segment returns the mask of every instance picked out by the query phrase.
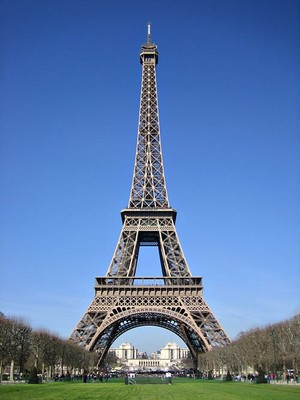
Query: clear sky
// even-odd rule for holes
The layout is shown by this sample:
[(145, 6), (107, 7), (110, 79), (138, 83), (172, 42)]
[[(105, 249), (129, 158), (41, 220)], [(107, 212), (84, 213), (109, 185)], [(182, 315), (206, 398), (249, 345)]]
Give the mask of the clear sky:
[[(300, 311), (300, 210), (299, 160), (300, 140), (299, 94), (300, 4), (299, 0), (163, 0), (1, 0), (1, 155), (1, 259), (0, 310), (6, 315), (25, 316), (34, 328), (46, 328), (67, 338), (93, 299), (94, 277), (105, 275), (121, 230), (120, 210), (128, 204), (135, 155), (141, 76), (139, 57), (140, 45), (146, 41), (147, 21), (151, 22), (152, 40), (158, 45), (159, 57), (157, 73), (162, 145), (169, 201), (178, 213), (176, 227), (189, 266), (194, 276), (203, 276), (204, 298), (230, 337), (235, 338), (239, 332), (285, 319)], [(125, 333), (114, 345), (130, 340), (140, 350), (151, 352), (171, 341), (181, 342), (170, 332), (156, 328), (140, 328)], [(140, 256), (137, 276), (161, 275), (157, 253), (143, 248)]]

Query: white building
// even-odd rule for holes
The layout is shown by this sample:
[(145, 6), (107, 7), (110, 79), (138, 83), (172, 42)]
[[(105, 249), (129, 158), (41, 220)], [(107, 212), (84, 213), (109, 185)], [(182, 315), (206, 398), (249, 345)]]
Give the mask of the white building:
[(138, 352), (136, 348), (130, 343), (122, 343), (119, 347), (119, 348), (110, 349), (110, 352), (112, 352), (123, 362), (128, 360), (129, 359), (136, 359), (138, 355)]
[(137, 349), (130, 343), (124, 343), (119, 346), (119, 348), (111, 348), (109, 352), (112, 352), (119, 358), (123, 365), (125, 364), (130, 370), (167, 370), (175, 367), (179, 367), (183, 360), (189, 357), (191, 352), (186, 348), (180, 348), (177, 344), (173, 342), (168, 342), (165, 347), (154, 353), (149, 357), (145, 358), (145, 353), (139, 353)]
[(180, 348), (176, 343), (172, 342), (168, 342), (165, 347), (160, 350), (160, 359), (163, 360), (167, 360), (176, 361), (184, 359), (189, 357), (189, 350), (186, 348)]

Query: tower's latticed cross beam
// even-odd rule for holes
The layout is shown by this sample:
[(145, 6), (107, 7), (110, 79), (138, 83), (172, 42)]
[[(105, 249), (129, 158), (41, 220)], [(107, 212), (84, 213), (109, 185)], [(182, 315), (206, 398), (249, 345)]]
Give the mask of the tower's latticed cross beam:
[[(142, 78), (137, 146), (132, 184), (128, 207), (121, 211), (122, 230), (114, 253), (105, 277), (96, 277), (95, 296), (91, 304), (69, 337), (79, 344), (99, 353), (99, 364), (103, 361), (111, 344), (124, 332), (139, 326), (156, 326), (168, 329), (176, 334), (187, 344), (195, 361), (199, 353), (209, 351), (212, 347), (225, 345), (230, 342), (228, 337), (205, 301), (202, 294), (202, 278), (192, 276), (180, 244), (175, 227), (176, 211), (170, 207), (166, 188), (161, 147), (156, 74), (156, 66), (158, 62), (157, 46), (151, 41), (149, 25), (147, 41), (141, 48), (140, 59), (142, 66)], [(162, 272), (162, 277), (136, 277), (136, 272), (140, 246), (154, 246), (158, 248)]]

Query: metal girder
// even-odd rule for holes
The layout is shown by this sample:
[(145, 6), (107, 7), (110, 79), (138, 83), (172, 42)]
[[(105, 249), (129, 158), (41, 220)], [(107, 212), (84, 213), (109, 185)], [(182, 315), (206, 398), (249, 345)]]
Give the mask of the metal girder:
[(165, 181), (161, 147), (158, 106), (157, 87), (156, 80), (157, 46), (151, 43), (148, 43), (142, 47), (140, 56), (142, 64), (142, 79), (140, 103), (139, 123), (135, 162), (133, 178), (129, 204), (129, 208), (141, 209), (148, 208), (169, 208), (169, 204)]
[(107, 276), (135, 276), (139, 250), (140, 246), (146, 245), (157, 246), (159, 252), (161, 264), (162, 274), (168, 276), (192, 276), (183, 253), (176, 231), (174, 222), (172, 217), (173, 213), (166, 210), (164, 216), (160, 216), (158, 212), (154, 216), (152, 212), (145, 211), (141, 217), (138, 210), (135, 214), (132, 210), (128, 216), (125, 211), (124, 221), (121, 233), (111, 262), (107, 272)]
[(226, 345), (230, 342), (202, 296), (202, 277), (191, 277), (190, 280), (165, 276), (161, 277), (127, 277), (119, 276), (112, 278), (107, 276), (97, 278), (95, 289), (95, 298), (72, 334), (73, 340), (91, 350), (97, 351), (101, 361), (107, 352), (110, 346), (122, 333), (139, 326), (158, 326), (169, 330), (175, 333), (185, 341), (195, 359), (198, 353), (208, 351), (214, 346)]

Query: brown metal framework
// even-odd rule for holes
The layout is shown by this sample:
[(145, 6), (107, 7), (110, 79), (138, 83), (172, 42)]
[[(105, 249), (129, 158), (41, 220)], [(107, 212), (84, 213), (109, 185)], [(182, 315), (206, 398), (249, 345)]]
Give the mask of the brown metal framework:
[[(202, 294), (202, 278), (192, 276), (181, 247), (175, 227), (176, 211), (170, 207), (167, 194), (162, 157), (159, 122), (156, 76), (156, 67), (158, 60), (157, 46), (151, 41), (149, 27), (147, 41), (141, 48), (140, 59), (142, 66), (142, 78), (139, 121), (136, 155), (131, 191), (128, 207), (121, 211), (123, 226), (115, 251), (105, 277), (96, 277), (95, 296), (91, 304), (69, 337), (79, 344), (99, 353), (99, 364), (103, 360), (111, 344), (124, 332), (139, 326), (156, 326), (168, 329), (176, 334), (187, 344), (195, 361), (199, 353), (209, 351), (212, 347), (227, 345), (230, 340), (204, 300)], [(162, 272), (162, 277), (135, 277), (140, 246), (157, 246), (159, 253)]]

